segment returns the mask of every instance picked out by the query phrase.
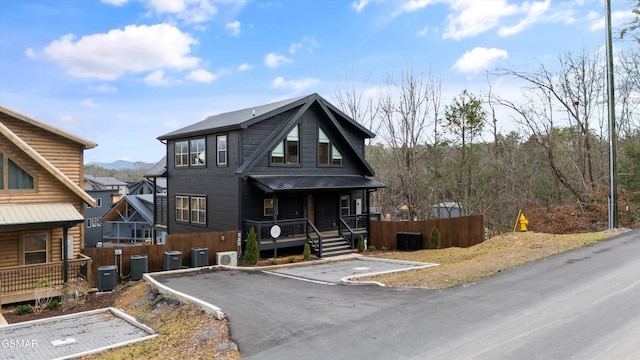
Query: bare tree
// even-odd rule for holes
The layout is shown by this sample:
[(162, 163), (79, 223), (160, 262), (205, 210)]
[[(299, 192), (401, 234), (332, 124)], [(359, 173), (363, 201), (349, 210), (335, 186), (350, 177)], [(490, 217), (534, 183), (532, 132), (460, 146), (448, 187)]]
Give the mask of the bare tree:
[[(334, 94), (338, 106), (350, 117), (376, 134), (380, 131), (381, 124), (378, 120), (376, 102), (373, 95), (368, 88), (369, 76), (367, 76), (361, 86), (357, 86), (357, 81), (354, 76), (352, 68), (351, 72), (346, 74), (343, 81), (338, 80)], [(368, 144), (371, 144), (372, 139), (368, 139)]]
[(393, 157), (393, 165), (396, 169), (399, 186), (397, 202), (403, 200), (407, 202), (410, 217), (418, 215), (418, 208), (425, 209), (426, 205), (418, 203), (426, 201), (425, 196), (424, 171), (426, 167), (425, 158), (425, 146), (428, 137), (427, 130), (436, 120), (440, 103), (440, 84), (430, 73), (427, 77), (422, 73), (414, 74), (412, 70), (403, 70), (398, 82), (389, 74), (386, 83), (388, 91), (381, 96), (378, 106), (378, 117), (381, 123), (382, 136), (387, 147), (391, 150)]

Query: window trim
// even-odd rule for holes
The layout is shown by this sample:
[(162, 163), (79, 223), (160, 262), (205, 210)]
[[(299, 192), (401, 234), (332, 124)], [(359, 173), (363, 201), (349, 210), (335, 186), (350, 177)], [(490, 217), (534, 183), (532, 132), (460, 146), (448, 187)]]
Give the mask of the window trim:
[[(42, 264), (49, 262), (50, 237), (49, 232), (45, 231), (36, 231), (32, 232), (24, 232), (20, 234), (20, 257), (21, 265)], [(44, 235), (45, 239), (44, 238), (45, 250), (29, 251), (26, 250), (25, 241), (25, 237), (30, 236), (35, 236), (38, 235)], [(26, 254), (34, 254), (36, 253), (44, 253), (44, 257), (45, 261), (41, 262), (27, 264)]]
[[(175, 198), (175, 218), (176, 222), (187, 223), (189, 222), (190, 218), (190, 207), (189, 196), (181, 195), (176, 195)], [(178, 207), (178, 201), (179, 197), (182, 201), (182, 206), (184, 207), (179, 208)], [(186, 201), (186, 209), (184, 206), (185, 204), (185, 199)], [(179, 217), (178, 215), (180, 212), (181, 216)], [(186, 215), (186, 220), (185, 217), (185, 213)]]
[[(276, 144), (269, 152), (269, 164), (276, 166), (301, 166), (301, 128), (300, 123), (297, 123), (287, 134), (283, 139)], [(296, 162), (289, 162), (290, 158), (289, 143), (296, 143)], [(274, 161), (274, 151), (277, 149), (281, 149), (281, 156), (279, 150), (277, 159), (282, 159), (282, 161)], [(293, 135), (291, 134), (297, 130), (297, 134)]]
[[(263, 216), (268, 217), (272, 217), (274, 213), (274, 199), (272, 198), (265, 198), (263, 202)], [(267, 210), (270, 209), (270, 211)]]
[[(174, 142), (174, 167), (178, 168), (182, 168), (189, 167), (189, 140), (183, 140)], [(178, 152), (178, 144), (183, 144), (187, 147), (180, 146), (180, 152)], [(181, 160), (179, 163), (178, 160), (179, 155)], [(186, 151), (187, 152), (183, 152), (183, 150)]]
[[(190, 196), (190, 223), (200, 225), (207, 225), (207, 196)], [(204, 203), (204, 209), (195, 209), (193, 205), (194, 205), (194, 199), (196, 202), (202, 200)], [(203, 218), (202, 221), (199, 221), (200, 216), (197, 216), (198, 220), (194, 220), (194, 214), (202, 215)]]
[[(216, 161), (218, 166), (226, 166), (228, 163), (228, 138), (227, 134), (222, 134), (224, 135), (217, 135), (216, 138)], [(221, 141), (219, 140), (224, 139), (224, 149), (220, 148)], [(222, 158), (221, 154), (224, 154), (223, 159)]]
[[(328, 136), (325, 130), (320, 126), (318, 126), (317, 147), (317, 156), (318, 154), (317, 162), (318, 166), (344, 166), (344, 156), (342, 151), (335, 145), (333, 140)], [(320, 149), (322, 144), (326, 144), (326, 163), (322, 162), (323, 157), (321, 157), (321, 153)], [(339, 164), (334, 162), (339, 159)], [(321, 134), (324, 135), (324, 138), (321, 137)], [(339, 156), (335, 156), (337, 152)], [(327, 141), (321, 141), (325, 139)]]
[[(189, 163), (189, 167), (202, 167), (206, 166), (206, 148), (207, 150), (206, 142), (206, 138), (204, 137), (195, 138), (189, 139), (188, 143)], [(204, 149), (199, 149), (200, 142), (202, 143)], [(201, 158), (201, 155), (204, 155), (204, 158)], [(198, 158), (201, 162), (197, 162)], [(194, 150), (194, 143), (196, 148)]]
[[(350, 216), (351, 214), (351, 196), (347, 194), (348, 195), (341, 195), (340, 200), (340, 216)], [(347, 202), (347, 207), (343, 206), (343, 201), (346, 200)], [(342, 213), (346, 208), (346, 214)]]

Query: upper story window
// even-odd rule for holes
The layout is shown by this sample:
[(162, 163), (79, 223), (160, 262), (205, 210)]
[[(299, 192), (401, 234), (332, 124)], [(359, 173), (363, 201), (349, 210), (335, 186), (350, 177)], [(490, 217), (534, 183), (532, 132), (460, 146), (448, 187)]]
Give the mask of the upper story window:
[(204, 138), (200, 138), (198, 139), (194, 139), (190, 140), (190, 166), (202, 166), (206, 165), (206, 147)]
[(218, 135), (216, 139), (217, 139), (217, 164), (220, 165), (226, 165), (227, 163), (227, 135)]
[(342, 153), (337, 149), (323, 130), (319, 127), (318, 144), (318, 160), (319, 164), (324, 165), (339, 165), (343, 163)]
[(177, 141), (175, 144), (175, 166), (178, 167), (183, 167), (188, 166), (188, 141)]
[(206, 142), (205, 138), (197, 138), (189, 140), (175, 141), (175, 167), (200, 167), (206, 165)]
[(34, 189), (34, 177), (9, 158), (0, 153), (0, 190), (29, 189)]
[(271, 163), (280, 164), (299, 164), (300, 162), (299, 150), (300, 146), (300, 128), (297, 124), (287, 135), (285, 139), (277, 144), (275, 148), (271, 152)]

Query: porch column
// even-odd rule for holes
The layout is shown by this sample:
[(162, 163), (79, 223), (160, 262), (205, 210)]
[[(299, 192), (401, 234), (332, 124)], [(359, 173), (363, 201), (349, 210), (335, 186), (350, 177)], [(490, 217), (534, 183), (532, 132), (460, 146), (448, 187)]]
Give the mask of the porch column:
[(63, 282), (67, 284), (68, 278), (68, 246), (67, 242), (68, 236), (68, 226), (64, 225), (63, 228), (62, 250), (63, 254)]
[(366, 211), (366, 224), (367, 234), (370, 242), (371, 239), (370, 228), (371, 211), (370, 206), (370, 189), (365, 189), (365, 193)]
[[(277, 225), (278, 201), (277, 195), (274, 191), (273, 194), (273, 207), (272, 216), (274, 226), (276, 223)], [(277, 244), (274, 248), (274, 258), (277, 258), (277, 249), (278, 251)], [(276, 241), (277, 241), (277, 239), (273, 239)]]

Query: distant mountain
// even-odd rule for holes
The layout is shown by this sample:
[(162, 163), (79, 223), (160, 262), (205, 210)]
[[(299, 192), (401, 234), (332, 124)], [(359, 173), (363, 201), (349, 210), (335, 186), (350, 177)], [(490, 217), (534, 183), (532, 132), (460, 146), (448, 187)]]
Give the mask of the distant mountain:
[(101, 167), (106, 169), (117, 170), (117, 171), (127, 169), (149, 169), (156, 164), (142, 162), (140, 161), (134, 162), (122, 160), (119, 160), (114, 162), (108, 163), (96, 162), (92, 162), (85, 165), (92, 165), (97, 167)]

